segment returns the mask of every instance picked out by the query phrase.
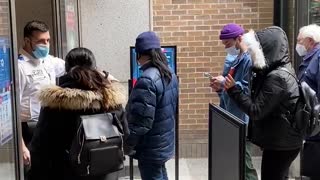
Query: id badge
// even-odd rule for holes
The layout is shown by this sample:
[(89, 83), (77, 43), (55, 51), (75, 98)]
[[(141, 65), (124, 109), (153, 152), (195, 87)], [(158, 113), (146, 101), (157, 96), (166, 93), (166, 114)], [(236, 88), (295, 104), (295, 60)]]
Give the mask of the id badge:
[(31, 76), (34, 82), (35, 81), (39, 81), (45, 79), (46, 77), (44, 73), (41, 69), (35, 69), (37, 70), (32, 70), (32, 72)]

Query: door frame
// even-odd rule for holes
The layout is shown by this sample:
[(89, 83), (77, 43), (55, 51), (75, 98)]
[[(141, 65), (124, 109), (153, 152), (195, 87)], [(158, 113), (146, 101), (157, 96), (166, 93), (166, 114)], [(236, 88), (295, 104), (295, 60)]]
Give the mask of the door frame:
[[(53, 25), (54, 29), (53, 33), (55, 40), (56, 44), (55, 45), (55, 55), (63, 59), (64, 59), (63, 54), (63, 47), (62, 42), (63, 44), (62, 35), (62, 27), (61, 13), (63, 13), (61, 10), (61, 3), (63, 3), (63, 0), (54, 0), (53, 2), (52, 0), (53, 16)], [(81, 21), (81, 15), (80, 0), (75, 0), (76, 2), (77, 17), (78, 35), (78, 46), (81, 46), (82, 44)]]

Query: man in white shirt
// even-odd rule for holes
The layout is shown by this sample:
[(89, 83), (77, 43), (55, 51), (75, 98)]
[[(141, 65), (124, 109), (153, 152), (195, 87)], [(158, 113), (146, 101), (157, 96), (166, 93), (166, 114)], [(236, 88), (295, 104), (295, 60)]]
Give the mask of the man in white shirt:
[(20, 104), (20, 112), (19, 116), (22, 123), (22, 127), (23, 141), (22, 140), (23, 157), (25, 165), (30, 165), (30, 154), (27, 146), (30, 142), (32, 138), (32, 133), (39, 116), (41, 106), (38, 98), (38, 94), (41, 88), (48, 85), (56, 84), (56, 78), (64, 74), (65, 70), (65, 64), (64, 60), (49, 55), (50, 39), (49, 27), (43, 22), (39, 21), (31, 21), (24, 27), (24, 46), (19, 52), (18, 64), (19, 74), (19, 82)]

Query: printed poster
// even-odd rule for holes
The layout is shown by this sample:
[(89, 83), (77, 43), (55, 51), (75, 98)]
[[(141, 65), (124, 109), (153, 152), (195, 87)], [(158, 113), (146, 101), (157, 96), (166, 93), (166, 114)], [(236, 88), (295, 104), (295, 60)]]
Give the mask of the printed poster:
[(0, 145), (3, 145), (12, 139), (13, 136), (12, 111), (11, 87), (10, 66), (10, 48), (9, 50), (7, 40), (4, 38), (0, 38)]

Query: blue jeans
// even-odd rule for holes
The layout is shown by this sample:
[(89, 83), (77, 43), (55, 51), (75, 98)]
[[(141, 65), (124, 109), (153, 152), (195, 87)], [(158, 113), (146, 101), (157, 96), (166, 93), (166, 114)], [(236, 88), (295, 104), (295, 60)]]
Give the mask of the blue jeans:
[(138, 161), (138, 166), (140, 171), (141, 179), (144, 180), (168, 180), (167, 173), (165, 165), (165, 163), (163, 164), (147, 163)]

